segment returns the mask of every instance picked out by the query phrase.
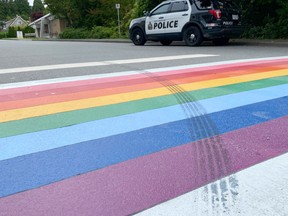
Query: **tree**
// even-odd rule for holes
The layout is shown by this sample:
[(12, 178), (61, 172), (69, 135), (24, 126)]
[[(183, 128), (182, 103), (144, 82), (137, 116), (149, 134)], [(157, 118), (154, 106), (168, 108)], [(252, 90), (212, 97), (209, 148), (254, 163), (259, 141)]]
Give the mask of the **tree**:
[(6, 6), (7, 14), (7, 19), (9, 19), (14, 18), (17, 13), (19, 14), (17, 11), (17, 9), (14, 1), (12, 0), (6, 0), (7, 4)]
[(0, 0), (0, 20), (8, 20), (14, 17), (15, 17), (16, 13), (15, 5), (13, 1), (14, 0)]
[(5, 6), (5, 5), (3, 1), (1, 0), (0, 1), (0, 23), (2, 19), (3, 20), (6, 18), (5, 9), (4, 10)]
[(161, 0), (136, 0), (134, 6), (134, 10), (132, 16), (135, 17), (143, 16), (143, 12), (145, 11), (149, 11), (151, 10), (160, 3), (163, 1)]
[(244, 36), (251, 38), (288, 38), (288, 15), (287, 17), (288, 11), (288, 0), (261, 0), (263, 1), (257, 0), (235, 0), (237, 4), (241, 6), (243, 15), (243, 22), (246, 27), (246, 30)]
[(44, 9), (45, 10), (43, 2), (40, 0), (34, 0), (32, 8), (32, 13), (39, 12), (40, 12), (44, 13)]
[(0, 0), (0, 20), (8, 20), (13, 18), (17, 15), (19, 15), (23, 17), (24, 19), (28, 19), (30, 15), (31, 9), (31, 8), (29, 5), (28, 0)]
[[(28, 20), (28, 19), (30, 16), (31, 12), (31, 8), (29, 4), (28, 0), (16, 0), (14, 1), (15, 9), (18, 15), (22, 16), (24, 19)], [(15, 13), (14, 17), (16, 15)]]
[(84, 27), (91, 28), (94, 26), (111, 26), (117, 23), (117, 15), (115, 6), (116, 2), (121, 4), (121, 11), (126, 14), (132, 9), (135, 0), (131, 1), (125, 0), (80, 0), (82, 1), (76, 0), (64, 0), (60, 1), (56, 0), (45, 0), (46, 5), (47, 4), (50, 11), (57, 16), (66, 18), (73, 27)]
[[(48, 6), (49, 11), (58, 16), (67, 19), (72, 27), (80, 28), (91, 28), (94, 26), (99, 26), (112, 27), (117, 26), (117, 15), (115, 6), (116, 2), (121, 4), (120, 14), (122, 22), (121, 22), (126, 30), (129, 22), (132, 18), (143, 16), (143, 11), (149, 11), (164, 0), (60, 0), (45, 0), (45, 2)], [(277, 37), (288, 37), (287, 29), (288, 23), (288, 0), (230, 0), (232, 1), (242, 8), (243, 14), (243, 22), (248, 30), (254, 27), (260, 28), (262, 30), (257, 33), (260, 34), (264, 34), (262, 29), (266, 29), (269, 32), (274, 32)], [(273, 31), (276, 27), (277, 31)], [(282, 30), (281, 34), (278, 30)]]
[(80, 8), (77, 8), (75, 2), (78, 0), (60, 0), (62, 1), (56, 0), (45, 0), (45, 4), (48, 6), (48, 10), (55, 15), (61, 18), (63, 18), (67, 19), (71, 27), (72, 26), (77, 27), (77, 24), (81, 18), (80, 13)]
[(32, 22), (42, 17), (43, 16), (44, 16), (45, 7), (44, 6), (41, 0), (34, 0), (32, 8), (32, 12), (30, 17)]
[(288, 4), (287, 0), (236, 0), (237, 4), (242, 8), (242, 10), (246, 24), (250, 25), (261, 26), (265, 25), (268, 22), (272, 20), (277, 20), (282, 17), (285, 18), (281, 15), (287, 16), (285, 17), (288, 18), (287, 14), (288, 12)]

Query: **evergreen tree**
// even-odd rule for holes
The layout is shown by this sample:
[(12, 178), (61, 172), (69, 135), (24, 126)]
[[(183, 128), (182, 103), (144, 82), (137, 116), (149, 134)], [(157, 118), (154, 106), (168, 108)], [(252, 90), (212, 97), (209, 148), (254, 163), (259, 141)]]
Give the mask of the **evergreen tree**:
[(6, 0), (6, 9), (5, 7), (6, 13), (6, 18), (7, 20), (11, 19), (15, 17), (17, 12), (15, 4), (13, 0)]
[(32, 8), (31, 18), (30, 16), (32, 22), (42, 17), (43, 16), (44, 16), (45, 7), (44, 6), (41, 0), (34, 0)]
[(3, 1), (1, 0), (0, 1), (0, 22), (4, 20), (5, 18), (6, 20), (5, 8), (4, 10), (5, 5)]
[(60, 0), (62, 1), (56, 0), (45, 0), (45, 4), (48, 6), (48, 10), (55, 15), (61, 18), (66, 18), (70, 25), (71, 26), (77, 27), (77, 24), (81, 18), (80, 13), (80, 11), (81, 9), (77, 7), (75, 3), (77, 0)]
[(14, 0), (16, 1), (10, 0), (0, 0), (0, 20), (9, 20), (13, 18), (17, 15), (20, 15), (24, 17), (24, 19), (28, 19), (30, 12), (30, 8), (29, 4), (27, 0)]
[(44, 13), (44, 9), (45, 10), (43, 2), (40, 0), (34, 0), (32, 8), (32, 13), (39, 12), (40, 12)]
[(28, 0), (15, 0), (14, 2), (16, 11), (17, 13), (17, 15), (19, 15), (24, 19), (29, 19), (31, 12), (31, 8), (29, 4)]

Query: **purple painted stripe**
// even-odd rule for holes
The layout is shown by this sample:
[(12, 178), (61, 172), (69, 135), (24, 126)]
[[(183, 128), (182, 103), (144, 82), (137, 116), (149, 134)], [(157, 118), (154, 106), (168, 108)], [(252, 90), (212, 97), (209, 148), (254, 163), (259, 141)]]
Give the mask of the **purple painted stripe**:
[(107, 168), (82, 175), (43, 187), (0, 199), (0, 209), (1, 215), (36, 215), (127, 215), (150, 207), (156, 204), (173, 198), (195, 189), (217, 179), (284, 153), (288, 152), (288, 127), (288, 116), (282, 118), (239, 130), (224, 134), (217, 138), (208, 139), (167, 150), (111, 166)]

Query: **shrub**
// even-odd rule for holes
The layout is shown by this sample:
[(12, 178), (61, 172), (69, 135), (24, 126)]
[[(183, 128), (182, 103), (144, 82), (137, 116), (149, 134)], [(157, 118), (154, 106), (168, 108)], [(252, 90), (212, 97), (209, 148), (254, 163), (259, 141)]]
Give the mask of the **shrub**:
[(16, 38), (17, 36), (17, 32), (16, 28), (12, 27), (9, 27), (7, 35), (7, 38)]
[(24, 34), (27, 33), (35, 33), (35, 29), (31, 28), (33, 27), (27, 26), (26, 27), (22, 29), (22, 30)]
[(261, 26), (247, 27), (243, 35), (243, 37), (253, 39), (288, 39), (288, 20), (280, 20), (282, 21), (274, 22), (268, 22), (265, 26)]
[(31, 27), (29, 26), (21, 27), (17, 26), (19, 27), (9, 27), (7, 34), (7, 38), (16, 38), (17, 36), (17, 31), (22, 31), (24, 36), (25, 36), (26, 33), (35, 33), (35, 30)]
[(61, 33), (60, 33), (59, 37), (63, 39), (83, 39), (88, 38), (88, 36), (89, 32), (86, 30), (82, 28), (74, 29), (76, 28), (67, 28)]
[(4, 32), (0, 32), (0, 39), (4, 38), (8, 37), (7, 36), (6, 32), (2, 31)]
[(91, 29), (77, 28), (67, 28), (61, 33), (60, 33), (59, 37), (63, 39), (94, 39), (113, 38), (119, 38), (118, 32), (118, 28), (116, 27), (110, 27), (96, 26)]
[(279, 38), (284, 38), (288, 39), (288, 18), (285, 19), (281, 20), (280, 20), (278, 24), (280, 26), (279, 33)]
[(97, 27), (93, 27), (90, 34), (91, 34), (90, 37), (93, 38), (97, 39), (110, 38), (117, 38), (119, 37), (117, 28), (105, 27), (99, 26), (95, 26)]

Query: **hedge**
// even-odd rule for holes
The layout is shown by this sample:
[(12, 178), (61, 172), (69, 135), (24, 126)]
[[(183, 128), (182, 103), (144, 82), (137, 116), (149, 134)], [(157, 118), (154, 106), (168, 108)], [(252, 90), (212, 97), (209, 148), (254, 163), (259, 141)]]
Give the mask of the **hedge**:
[(24, 36), (25, 36), (25, 33), (35, 33), (35, 31), (32, 27), (26, 26), (27, 27), (23, 27), (17, 26), (19, 27), (9, 27), (7, 34), (6, 33), (7, 38), (16, 38), (17, 36), (17, 31), (22, 31)]
[[(118, 29), (117, 27), (110, 27), (96, 26), (91, 29), (79, 28), (67, 28), (58, 36), (62, 39), (94, 39), (113, 38), (119, 38)], [(126, 35), (122, 35), (119, 37), (123, 38), (127, 37)]]

